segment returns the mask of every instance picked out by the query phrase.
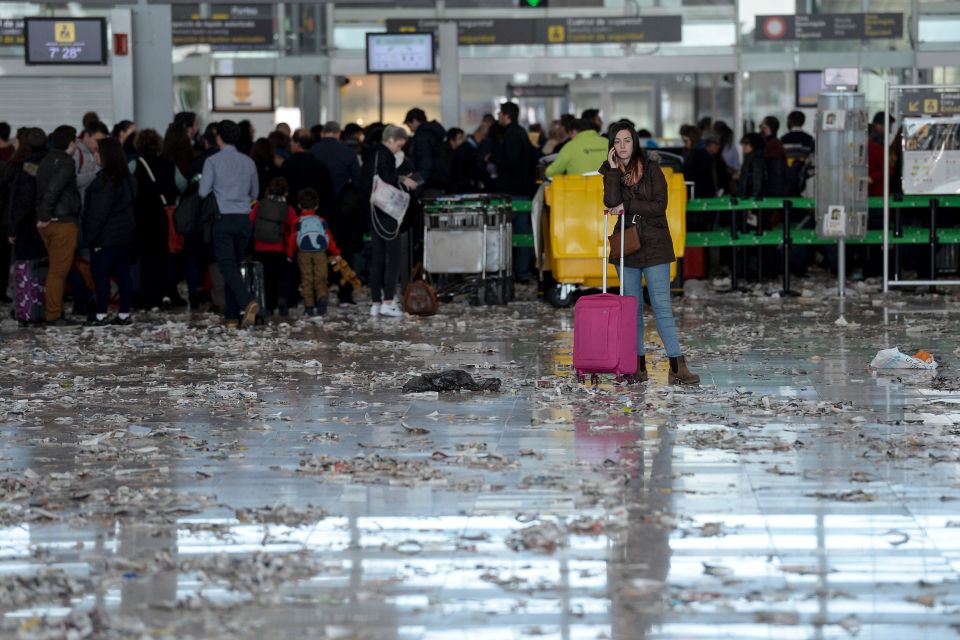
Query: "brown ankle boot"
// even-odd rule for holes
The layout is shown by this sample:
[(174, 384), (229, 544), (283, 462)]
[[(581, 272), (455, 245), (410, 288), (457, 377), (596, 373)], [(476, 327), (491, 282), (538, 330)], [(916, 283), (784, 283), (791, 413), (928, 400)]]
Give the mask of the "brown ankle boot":
[(684, 355), (677, 358), (669, 358), (670, 364), (670, 370), (668, 380), (668, 384), (691, 385), (695, 385), (700, 383), (700, 377), (688, 370)]
[(637, 355), (637, 370), (635, 374), (631, 376), (629, 382), (633, 384), (638, 384), (647, 382), (649, 378), (645, 362), (645, 356), (641, 356)]

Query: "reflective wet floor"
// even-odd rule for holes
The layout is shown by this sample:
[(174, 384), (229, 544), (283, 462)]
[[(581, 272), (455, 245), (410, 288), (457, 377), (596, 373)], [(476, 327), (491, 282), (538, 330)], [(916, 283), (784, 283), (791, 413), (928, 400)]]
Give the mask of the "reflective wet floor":
[[(210, 315), (140, 317), (132, 328), (24, 330), (5, 320), (0, 333), (0, 636), (24, 638), (188, 638), (513, 639), (850, 638), (912, 640), (960, 637), (960, 385), (956, 372), (960, 312), (955, 295), (880, 295), (868, 284), (854, 288), (841, 308), (825, 283), (809, 282), (800, 297), (780, 299), (763, 291), (720, 295), (706, 287), (675, 303), (685, 352), (703, 384), (697, 388), (669, 388), (650, 311), (647, 318), (652, 381), (642, 386), (579, 386), (570, 375), (573, 315), (530, 300), (492, 309), (452, 303), (434, 318), (370, 319), (365, 309), (335, 310), (321, 322), (295, 318), (242, 333), (225, 333)], [(402, 395), (401, 386), (415, 375), (449, 368), (503, 381), (500, 392)], [(930, 351), (941, 365), (937, 371), (877, 371), (868, 367), (877, 350), (900, 345), (905, 352)]]

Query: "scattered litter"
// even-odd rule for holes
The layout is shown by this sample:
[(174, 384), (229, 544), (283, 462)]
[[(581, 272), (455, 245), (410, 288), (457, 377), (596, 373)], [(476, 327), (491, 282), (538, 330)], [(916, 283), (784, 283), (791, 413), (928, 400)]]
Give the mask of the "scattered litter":
[(506, 539), (507, 547), (515, 551), (534, 551), (546, 554), (552, 554), (559, 548), (565, 546), (565, 533), (555, 522), (550, 521), (530, 526), (515, 532)]

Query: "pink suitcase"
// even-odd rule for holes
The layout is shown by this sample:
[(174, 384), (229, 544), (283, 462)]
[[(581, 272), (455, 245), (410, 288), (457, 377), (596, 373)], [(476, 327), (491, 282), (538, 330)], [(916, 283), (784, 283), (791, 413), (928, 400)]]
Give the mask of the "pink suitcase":
[[(607, 246), (608, 224), (605, 213), (604, 227), (603, 294), (581, 297), (575, 304), (573, 366), (579, 382), (584, 382), (587, 373), (591, 374), (592, 383), (598, 383), (598, 374), (615, 374), (619, 383), (625, 375), (637, 373), (637, 324), (638, 302), (637, 297), (607, 294)], [(623, 251), (621, 246), (620, 274), (624, 271)], [(621, 232), (621, 245), (624, 236)]]

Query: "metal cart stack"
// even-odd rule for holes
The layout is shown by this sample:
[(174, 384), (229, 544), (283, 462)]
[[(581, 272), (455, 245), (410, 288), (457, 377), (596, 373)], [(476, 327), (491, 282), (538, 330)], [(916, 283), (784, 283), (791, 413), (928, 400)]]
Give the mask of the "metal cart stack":
[(461, 294), (475, 295), (479, 304), (506, 304), (512, 297), (512, 203), (509, 196), (480, 194), (433, 197), (424, 202), (424, 271), (434, 278), (439, 297), (450, 297)]

